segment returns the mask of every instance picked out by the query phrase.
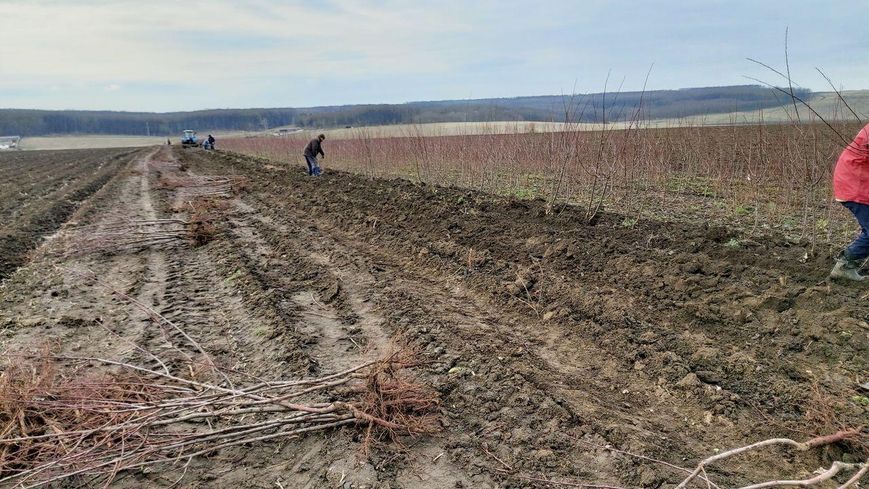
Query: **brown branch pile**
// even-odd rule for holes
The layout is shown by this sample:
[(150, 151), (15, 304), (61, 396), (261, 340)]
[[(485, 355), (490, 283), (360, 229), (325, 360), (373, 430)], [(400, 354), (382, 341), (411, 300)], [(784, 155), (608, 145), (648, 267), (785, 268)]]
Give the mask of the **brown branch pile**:
[(157, 187), (162, 189), (175, 190), (180, 198), (187, 200), (199, 197), (229, 197), (243, 190), (247, 184), (244, 177), (240, 177), (187, 175), (183, 176), (168, 174), (164, 174), (159, 178)]
[(183, 165), (176, 159), (157, 153), (147, 160), (147, 170), (155, 172), (159, 175), (166, 173), (171, 173), (180, 171), (184, 171)]
[[(18, 358), (0, 374), (0, 486), (37, 487), (68, 479), (85, 484), (108, 483), (121, 471), (186, 460), (229, 447), (248, 445), (272, 439), (298, 437), (308, 433), (352, 425), (364, 428), (368, 442), (433, 432), (437, 399), (435, 392), (419, 385), (403, 371), (408, 365), (406, 356), (396, 355), (319, 378), (266, 381), (234, 386), (186, 378), (136, 365), (99, 358), (63, 357), (45, 354)], [(116, 370), (111, 376), (83, 376), (84, 368), (101, 363)], [(322, 402), (337, 397), (345, 400)]]
[(63, 232), (52, 246), (57, 249), (61, 255), (67, 257), (98, 253), (137, 251), (145, 248), (156, 247), (169, 247), (179, 244), (184, 241), (189, 226), (187, 222), (177, 219), (155, 219), (151, 220), (127, 220), (107, 222), (90, 225), (65, 228)]
[(65, 228), (51, 246), (60, 256), (69, 257), (103, 253), (133, 252), (148, 248), (169, 248), (188, 241), (199, 247), (212, 241), (225, 230), (225, 219), (222, 214), (229, 208), (228, 202), (221, 197), (209, 196), (198, 196), (178, 206), (177, 211), (188, 210), (189, 220), (174, 219), (130, 220), (112, 221), (88, 225)]

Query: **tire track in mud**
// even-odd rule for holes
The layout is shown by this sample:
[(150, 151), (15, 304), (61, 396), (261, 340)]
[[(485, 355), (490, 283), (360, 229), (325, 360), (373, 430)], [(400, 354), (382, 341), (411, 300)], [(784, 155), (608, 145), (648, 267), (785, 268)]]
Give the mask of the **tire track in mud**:
[[(329, 373), (376, 358), (385, 336), (369, 326), (379, 323), (364, 307), (364, 300), (352, 296), (347, 287), (324, 267), (279, 239), (284, 229), (276, 229), (239, 201), (225, 214), (229, 228), (219, 239), (201, 248), (174, 250), (166, 259), (165, 286), (157, 311), (195, 336), (220, 365), (258, 377), (269, 378)], [(262, 466), (263, 461), (281, 452), (281, 461), (256, 474), (243, 471), (225, 472), (214, 480), (223, 485), (277, 478), (294, 487), (322, 487), (325, 481), (375, 485), (380, 478), (376, 469), (369, 464), (358, 465), (356, 450), (343, 448), (349, 441), (340, 431), (329, 444), (318, 438), (306, 439), (292, 446), (261, 447), (249, 452), (237, 451), (245, 466)], [(152, 326), (148, 340), (164, 359), (176, 352), (174, 366), (186, 364), (196, 353), (177, 333), (159, 334)], [(169, 192), (163, 203), (163, 213), (176, 212), (184, 207), (177, 192)], [(208, 464), (201, 464), (190, 472), (194, 479), (207, 477)], [(162, 168), (160, 174), (170, 175), (179, 171), (174, 168)], [(279, 464), (293, 472), (288, 476), (278, 469)], [(192, 172), (184, 170), (183, 175), (196, 176)]]
[[(383, 319), (374, 312), (369, 300), (356, 282), (356, 276), (343, 273), (341, 269), (333, 265), (328, 255), (303, 249), (306, 243), (282, 239), (290, 235), (298, 236), (301, 230), (297, 225), (290, 227), (277, 223), (259, 213), (250, 213), (252, 231), (248, 237), (259, 247), (270, 247), (263, 236), (270, 237), (292, 261), (278, 261), (279, 265), (291, 265), (296, 271), (294, 276), (281, 272), (273, 273), (284, 280), (280, 287), (285, 290), (299, 317), (300, 334), (307, 339), (313, 360), (321, 371), (337, 371), (389, 353), (393, 349), (389, 337), (382, 327)], [(309, 248), (318, 245), (308, 241)]]
[[(208, 364), (199, 349), (200, 345), (219, 366), (235, 371), (246, 368), (250, 360), (245, 353), (250, 351), (247, 331), (257, 330), (257, 324), (250, 319), (239, 299), (221, 278), (214, 264), (214, 258), (204, 250), (192, 249), (188, 246), (181, 246), (168, 250), (149, 250), (147, 271), (138, 300), (149, 306), (181, 330), (144, 315), (143, 320), (151, 325), (144, 332), (144, 346), (172, 368), (190, 368), (208, 371)], [(171, 217), (186, 218), (186, 214), (178, 211), (183, 208), (180, 190), (155, 190), (151, 187), (165, 176), (186, 174), (171, 148), (161, 147), (147, 163), (142, 180), (142, 207), (147, 219)], [(154, 368), (155, 360), (144, 358)], [(157, 206), (153, 201), (155, 194), (159, 199)], [(198, 345), (192, 343), (184, 334), (190, 336)]]
[[(159, 276), (160, 260), (155, 252), (134, 255), (112, 254), (101, 256), (83, 255), (66, 258), (56, 254), (51, 240), (36, 253), (34, 261), (18, 283), (9, 285), (14, 289), (51, 292), (28, 304), (20, 302), (15, 306), (16, 314), (38, 318), (46, 327), (50, 337), (57, 338), (63, 352), (74, 351), (78, 355), (102, 357), (135, 358), (139, 355), (131, 345), (140, 344), (150, 322), (147, 315), (114, 297), (110, 291), (98, 284), (94, 278), (147, 304), (158, 303), (163, 281)], [(69, 224), (112, 222), (123, 219), (149, 219), (155, 216), (151, 201), (147, 169), (155, 151), (140, 155), (97, 192), (72, 215)], [(25, 330), (21, 335), (26, 338), (30, 333)], [(13, 295), (7, 290), (3, 295)]]
[[(799, 368), (819, 369), (821, 381), (834, 392), (850, 381), (841, 374), (860, 370), (860, 327), (852, 317), (865, 315), (849, 289), (827, 300), (815, 286), (814, 264), (800, 266), (801, 247), (775, 240), (737, 252), (726, 247), (727, 231), (711, 227), (650, 223), (625, 230), (616, 221), (570, 229), (571, 218), (546, 218), (536, 203), (513, 202), (471, 192), (332, 174), (316, 181), (264, 165), (261, 160), (215, 155), (200, 163), (206, 168), (227, 168), (262, 177), (248, 201), (288, 229), (288, 239), (309, 256), (326, 255), (348, 273), (378, 278), (369, 292), (391, 335), (403, 331), (441, 363), (432, 369), (432, 380), (457, 407), (448, 411), (450, 454), (464, 466), (499, 467), (491, 457), (469, 448), (486, 442), (501, 459), (529, 469), (550, 468), (550, 474), (599, 476), (648, 487), (675, 480), (677, 473), (579, 446), (571, 435), (655, 456), (678, 464), (721, 447), (782, 433), (783, 424), (798, 418), (809, 379)], [(765, 460), (724, 475), (724, 482), (745, 483), (751, 477), (813, 465), (806, 460)], [(507, 286), (539, 260), (546, 265), (535, 288), (544, 293), (535, 311)], [(829, 315), (850, 335), (831, 339), (810, 329)], [(750, 400), (769, 401), (772, 411), (762, 418)], [(836, 365), (822, 354), (838, 347)], [(484, 258), (472, 264), (471, 246)], [(600, 470), (578, 474), (579, 467)]]
[[(607, 401), (616, 389), (611, 378), (597, 379), (600, 370), (617, 370), (616, 362), (594, 345), (579, 338), (559, 335), (537, 326), (547, 323), (505, 310), (464, 286), (460, 277), (442, 276), (438, 269), (418, 268), (411, 261), (365, 245), (328, 224), (321, 227), (308, 223), (293, 233), (300, 242), (314, 243), (311, 256), (316, 257), (328, 253), (342, 258), (343, 276), (361, 275), (380, 310), (389, 310), (393, 333), (413, 337), (440, 366), (437, 376), (431, 379), (447, 396), (446, 403), (454, 402), (452, 416), (465, 421), (456, 425), (452, 436), (461, 440), (452, 455), (463, 464), (492, 469), (492, 459), (481, 455), (484, 446), (515, 467), (523, 467), (522, 456), (546, 463), (556, 449), (582, 467), (597, 466), (598, 454), (575, 450), (574, 436), (584, 436), (600, 445), (615, 441), (643, 440), (645, 444), (665, 446), (667, 451), (701, 449), (697, 446), (677, 448), (664, 433), (672, 432), (666, 405), (678, 401), (670, 394), (652, 404)], [(647, 389), (661, 391), (653, 380), (638, 377), (630, 387), (635, 396)], [(610, 460), (624, 478), (635, 470), (631, 463), (623, 466)], [(654, 475), (640, 471), (633, 476), (647, 484), (653, 482)], [(284, 208), (280, 214), (304, 222), (305, 216)], [(536, 417), (548, 418), (550, 424), (543, 429), (530, 421)], [(612, 473), (589, 471), (587, 477), (612, 477)], [(480, 434), (478, 440), (466, 439), (464, 433)], [(525, 446), (522, 453), (515, 453), (516, 441)], [(361, 270), (359, 266), (378, 271), (375, 276)], [(625, 398), (630, 399), (631, 392), (618, 386)], [(491, 380), (509, 385), (490, 385)], [(459, 391), (469, 387), (472, 395)], [(694, 417), (696, 410), (682, 413)], [(664, 412), (662, 419), (655, 411)]]
[[(27, 255), (42, 245), (44, 238), (57, 230), (74, 214), (81, 204), (101, 189), (114, 178), (133, 152), (127, 151), (104, 156), (105, 162), (92, 169), (90, 161), (82, 164), (90, 169), (95, 170), (92, 175), (83, 172), (66, 175), (66, 170), (60, 170), (71, 182), (67, 182), (65, 178), (52, 177), (56, 181), (50, 181), (48, 185), (58, 184), (59, 188), (46, 193), (33, 201), (27, 200), (4, 219), (4, 229), (0, 230), (0, 282), (12, 275), (16, 269), (27, 263)], [(50, 172), (53, 165), (45, 165), (45, 171)], [(75, 168), (74, 163), (68, 163), (66, 166)], [(18, 192), (25, 192), (22, 187)]]
[[(375, 275), (377, 270), (363, 271), (358, 267), (367, 267), (367, 257), (359, 254), (357, 263), (353, 263), (354, 253), (303, 228), (313, 226), (309, 219), (279, 219), (259, 207), (239, 200), (229, 218), (229, 238), (215, 243), (211, 251), (223, 275), (231, 280), (242, 295), (247, 306), (270, 330), (264, 334), (273, 342), (262, 346), (267, 351), (274, 351), (274, 343), (295, 354), (283, 360), (314, 373), (326, 373), (374, 359), (393, 350), (396, 330), (388, 328), (384, 312), (392, 314), (403, 309), (385, 310), (376, 289), (382, 285)], [(434, 440), (415, 441), (411, 456), (396, 457), (389, 450), (363, 464), (352, 452), (333, 452), (331, 457), (310, 457), (311, 453), (322, 452), (326, 447), (306, 439), (303, 458), (310, 460), (307, 472), (312, 472), (311, 478), (293, 477), (289, 480), (303, 487), (319, 487), (326, 482), (340, 486), (401, 487), (496, 487), (492, 480), (478, 468), (464, 468), (450, 460), (446, 446)]]
[[(105, 279), (178, 326), (204, 348), (221, 368), (255, 377), (274, 378), (295, 377), (306, 373), (284, 359), (281, 345), (276, 346), (262, 333), (266, 323), (259, 315), (269, 316), (274, 310), (263, 308), (253, 311), (247, 304), (262, 306), (260, 301), (246, 302), (244, 292), (251, 289), (242, 281), (245, 276), (266, 275), (269, 270), (263, 263), (240, 259), (239, 250), (247, 251), (250, 241), (234, 235), (223, 237), (205, 247), (195, 248), (180, 246), (170, 249), (146, 249), (134, 255), (141, 268), (134, 274), (129, 264), (118, 267), (118, 278), (113, 274)], [(337, 451), (319, 438), (292, 444), (268, 445), (222, 450), (223, 461), (199, 458), (186, 470), (189, 483), (217, 484), (222, 487), (255, 484), (259, 481), (287, 480), (280, 465), (286, 465), (298, 473), (292, 480), (300, 483), (292, 487), (321, 487), (325, 476), (335, 461), (342, 462), (347, 472), (354, 471), (354, 452), (338, 450), (331, 458), (323, 455)], [(176, 156), (167, 148), (162, 148), (141, 161), (126, 184), (124, 200), (135, 203), (119, 210), (129, 218), (152, 219), (170, 217), (187, 218), (179, 204), (180, 192), (153, 187), (165, 175), (193, 175), (181, 169)], [(198, 349), (179, 332), (122, 300), (112, 300), (128, 312), (128, 319), (122, 327), (127, 346), (132, 343), (157, 356), (172, 370), (195, 376), (210, 375)], [(163, 473), (133, 474), (129, 480), (117, 483), (118, 487), (169, 486), (180, 476), (181, 469), (166, 468)], [(140, 351), (131, 351), (128, 357), (132, 360), (156, 368), (160, 368), (155, 360)], [(275, 295), (270, 288), (256, 291), (264, 296)], [(128, 262), (129, 256), (114, 257), (113, 262)], [(286, 459), (275, 464), (276, 453)]]
[[(356, 236), (342, 234), (341, 230), (310, 216), (298, 202), (286, 204), (263, 200), (258, 207), (281, 223), (275, 236), (285, 236), (284, 241), (295, 243), (296, 252), (327, 266), (332, 255), (342, 264), (332, 274), (363, 277), (354, 281), (365, 285), (368, 295), (388, 317), (390, 331), (396, 335), (407, 334), (441, 365), (432, 381), (446, 396), (446, 401), (455, 403), (448, 411), (457, 422), (448, 422), (452, 427), (451, 459), (460, 466), (476, 467), (476, 483), (486, 483), (485, 472), (491, 472), (493, 460), (480, 452), (488, 445), (503, 461), (518, 458), (515, 466), (533, 468), (536, 462), (554, 463), (554, 449), (576, 461), (578, 466), (593, 467), (599, 465), (599, 455), (569, 448), (576, 446), (570, 434), (583, 435), (583, 418), (611, 418), (608, 426), (587, 426), (584, 431), (614, 434), (613, 430), (639, 430), (650, 437), (658, 437), (653, 425), (624, 412), (624, 406), (606, 407), (586, 387), (569, 392), (562, 384), (557, 390), (553, 379), (566, 375), (564, 369), (554, 368), (551, 355), (545, 355), (540, 340), (525, 327), (527, 316), (511, 316), (504, 309), (487, 302), (461, 285), (461, 281), (442, 276), (438, 269), (424, 268), (416, 270), (412, 259), (392, 254), (388, 249), (368, 246)], [(592, 345), (583, 347), (590, 357), (599, 356)], [(542, 417), (551, 420), (544, 428), (534, 424)], [(591, 471), (586, 474), (592, 478), (613, 474)], [(632, 464), (627, 464), (620, 475), (634, 471)], [(516, 442), (525, 448), (518, 454), (514, 452)], [(532, 462), (527, 464), (521, 458), (522, 453)], [(588, 384), (577, 378), (577, 385)]]
[[(246, 222), (237, 221), (235, 228), (245, 237), (238, 242), (255, 256), (276, 256), (275, 249), (281, 250), (280, 256), (292, 261), (293, 272), (286, 269), (287, 260), (269, 261), (259, 267), (269, 266), (272, 271), (269, 286), (284, 296), (283, 302), (292, 302), (302, 344), (316, 370), (326, 372), (349, 367), (388, 354), (401, 346), (402, 337), (387, 330), (382, 297), (376, 290), (382, 285), (372, 272), (361, 269), (367, 266), (367, 257), (344, 247), (320, 234), (308, 219), (275, 219), (260, 212), (249, 212), (250, 207), (243, 203), (239, 206), (246, 211)], [(478, 470), (468, 472), (446, 458), (434, 467), (430, 462), (434, 459), (441, 459), (448, 450), (436, 441), (430, 440), (414, 444), (414, 455), (403, 464), (392, 467), (388, 473), (375, 476), (368, 470), (353, 469), (350, 481), (372, 484), (392, 481), (402, 486), (415, 487), (422, 483), (424, 487), (495, 487), (494, 483)], [(334, 464), (326, 473), (335, 473)], [(403, 311), (397, 307), (391, 314)]]
[[(159, 310), (163, 301), (167, 286), (166, 256), (164, 251), (150, 249), (146, 251), (144, 269), (138, 283), (139, 289), (135, 297), (138, 302), (155, 310)], [(139, 198), (133, 212), (139, 219), (153, 220), (157, 219), (158, 215), (152, 201), (151, 183), (153, 178), (153, 165), (155, 158), (164, 154), (161, 149), (148, 155), (136, 169), (139, 182)], [(146, 351), (160, 358), (169, 359), (163, 356), (167, 342), (165, 338), (155, 345), (155, 328), (159, 327), (149, 313), (134, 307), (134, 311), (130, 318), (138, 324), (138, 344)], [(136, 358), (151, 369), (160, 367), (158, 361), (145, 354), (144, 358)]]

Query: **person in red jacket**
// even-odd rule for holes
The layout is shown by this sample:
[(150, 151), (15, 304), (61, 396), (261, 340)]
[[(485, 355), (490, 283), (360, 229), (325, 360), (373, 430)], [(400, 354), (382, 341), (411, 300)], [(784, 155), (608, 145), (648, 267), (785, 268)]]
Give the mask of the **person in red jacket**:
[(835, 199), (852, 212), (861, 227), (861, 232), (857, 237), (838, 257), (835, 265), (830, 274), (830, 278), (861, 281), (865, 278), (858, 273), (862, 261), (869, 257), (869, 125), (866, 125), (857, 135), (853, 141), (842, 151), (835, 168), (833, 178), (833, 189)]

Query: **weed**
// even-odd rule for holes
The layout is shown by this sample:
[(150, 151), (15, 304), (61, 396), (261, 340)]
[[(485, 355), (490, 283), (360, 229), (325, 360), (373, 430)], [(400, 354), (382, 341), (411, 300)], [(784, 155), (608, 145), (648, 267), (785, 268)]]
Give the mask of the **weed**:
[(242, 270), (238, 269), (237, 268), (234, 272), (225, 278), (224, 277), (224, 282), (229, 283), (230, 283), (236, 280), (242, 276), (243, 274)]
[(726, 246), (733, 249), (737, 249), (741, 247), (742, 245), (741, 241), (739, 239), (735, 238), (731, 238), (725, 245)]
[(626, 218), (621, 222), (621, 226), (624, 228), (632, 228), (636, 226), (638, 222), (638, 219), (634, 218)]
[(751, 214), (755, 210), (753, 206), (740, 204), (736, 207), (734, 211), (735, 215), (740, 216), (745, 216)]
[(816, 221), (815, 228), (819, 231), (826, 232), (829, 228), (830, 223), (828, 219), (825, 219), (821, 218)]
[(520, 188), (513, 191), (513, 196), (519, 199), (524, 199), (529, 200), (534, 198), (535, 196), (533, 189), (527, 188)]

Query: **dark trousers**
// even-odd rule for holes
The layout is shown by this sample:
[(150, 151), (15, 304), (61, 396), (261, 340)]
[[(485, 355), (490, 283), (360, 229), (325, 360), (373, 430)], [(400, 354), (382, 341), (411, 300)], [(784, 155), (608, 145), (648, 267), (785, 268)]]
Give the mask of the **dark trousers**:
[(853, 260), (861, 260), (869, 256), (869, 205), (853, 202), (844, 202), (841, 204), (850, 210), (857, 220), (861, 228), (861, 233), (857, 237), (845, 251), (846, 257)]
[(308, 174), (314, 176), (320, 175), (320, 168), (318, 164), (317, 158), (315, 156), (311, 156), (305, 155), (306, 162), (308, 167)]

